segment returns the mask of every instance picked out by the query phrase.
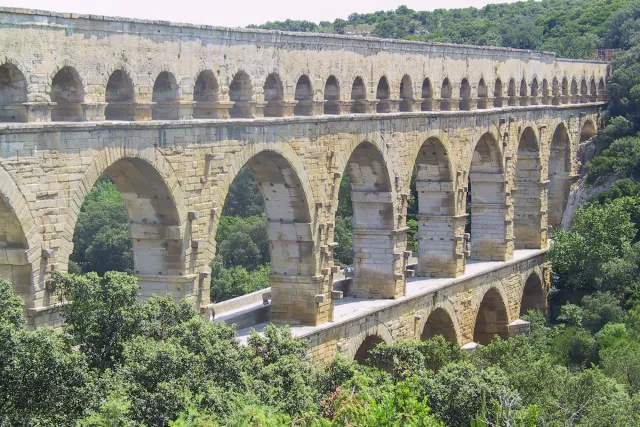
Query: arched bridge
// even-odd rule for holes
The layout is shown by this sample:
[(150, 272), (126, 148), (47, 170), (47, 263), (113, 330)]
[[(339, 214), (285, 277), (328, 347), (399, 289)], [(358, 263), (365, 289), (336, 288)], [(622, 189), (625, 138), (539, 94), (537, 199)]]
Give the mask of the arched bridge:
[[(86, 192), (106, 172), (122, 192), (130, 222), (136, 273), (144, 296), (169, 293), (189, 299), (204, 312), (210, 311), (208, 267), (215, 254), (215, 232), (230, 184), (244, 165), (252, 170), (264, 196), (272, 261), (270, 319), (277, 322), (319, 327), (333, 320), (346, 305), (334, 285), (334, 220), (340, 183), (346, 170), (351, 176), (354, 215), (354, 275), (348, 297), (367, 301), (407, 301), (418, 336), (455, 324), (447, 333), (461, 344), (502, 330), (518, 317), (521, 305), (541, 305), (536, 290), (548, 287), (544, 252), (549, 228), (559, 224), (578, 165), (578, 144), (596, 133), (608, 66), (602, 62), (558, 59), (552, 53), (364, 38), (243, 30), (0, 8), (0, 275), (10, 278), (26, 300), (32, 326), (56, 322), (55, 302), (44, 284), (53, 269), (66, 270), (75, 226)], [(419, 197), (419, 248), (416, 267), (408, 268), (406, 213), (413, 170)], [(422, 308), (413, 282), (431, 283), (433, 314), (417, 314)], [(324, 340), (348, 348), (343, 335)], [(485, 327), (462, 318), (486, 318)], [(468, 216), (471, 220), (471, 233), (464, 233)], [(419, 279), (406, 278), (414, 270)]]

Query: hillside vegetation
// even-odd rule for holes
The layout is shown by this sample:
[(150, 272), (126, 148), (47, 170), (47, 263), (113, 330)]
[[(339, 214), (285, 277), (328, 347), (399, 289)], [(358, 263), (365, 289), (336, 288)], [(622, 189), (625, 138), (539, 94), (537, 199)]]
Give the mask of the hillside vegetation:
[(482, 8), (450, 9), (439, 9), (432, 11), (416, 11), (400, 5), (395, 11), (382, 11), (366, 14), (352, 13), (347, 20), (337, 19), (331, 23), (327, 21), (316, 24), (312, 22), (291, 20), (271, 22), (249, 27), (289, 31), (330, 33), (375, 36), (379, 37), (485, 46), (495, 46), (554, 51), (560, 56), (574, 58), (590, 58), (596, 49), (616, 49), (628, 47), (628, 40), (620, 34), (630, 29), (606, 24), (622, 6), (631, 3), (627, 0), (545, 0), (520, 2), (508, 4), (490, 4)]

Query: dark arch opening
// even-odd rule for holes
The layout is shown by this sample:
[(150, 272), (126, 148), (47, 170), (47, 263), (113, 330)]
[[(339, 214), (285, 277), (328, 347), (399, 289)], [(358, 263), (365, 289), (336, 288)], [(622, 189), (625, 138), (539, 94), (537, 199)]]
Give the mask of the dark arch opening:
[(532, 273), (526, 280), (521, 301), (520, 312), (520, 317), (521, 317), (531, 310), (539, 310), (546, 314), (546, 296), (540, 278), (536, 273)]
[(84, 100), (85, 93), (78, 73), (73, 67), (65, 66), (57, 72), (52, 81), (51, 92), (51, 101), (57, 104), (52, 108), (51, 117), (52, 121), (79, 121), (83, 120), (83, 111), (82, 104)]
[(362, 78), (357, 76), (353, 83), (351, 93), (351, 97), (352, 103), (350, 112), (353, 114), (367, 113), (368, 107), (366, 89)]
[(531, 89), (530, 104), (533, 105), (537, 105), (539, 102), (539, 87), (537, 78), (534, 78), (531, 85)]
[(0, 277), (10, 281), (12, 283), (14, 292), (23, 297), (28, 307), (33, 305), (32, 300), (31, 275), (31, 265), (28, 261), (27, 256), (28, 243), (25, 236), (20, 222), (9, 201), (5, 198), (4, 194), (0, 193), (0, 249), (6, 254), (1, 258), (7, 261), (0, 261)]
[(589, 100), (587, 83), (584, 77), (581, 81), (580, 86), (580, 102), (588, 102)]
[(413, 88), (411, 79), (407, 74), (401, 79), (400, 90), (400, 97), (401, 101), (400, 106), (400, 112), (408, 112), (413, 111), (414, 102)]
[(571, 88), (570, 86), (571, 94), (571, 103), (577, 103), (579, 100), (579, 93), (578, 84), (574, 77), (571, 82)]
[(448, 313), (443, 308), (438, 308), (431, 312), (421, 334), (421, 340), (427, 340), (435, 337), (439, 335), (443, 336), (448, 343), (457, 344), (458, 342), (454, 324)]
[(368, 335), (359, 347), (356, 352), (354, 356), (354, 361), (361, 365), (367, 362), (371, 355), (371, 351), (378, 345), (384, 343), (383, 339), (376, 335)]
[(106, 90), (106, 97), (107, 106), (105, 110), (105, 116), (106, 120), (121, 120), (130, 121), (135, 120), (134, 97), (134, 87), (131, 79), (125, 71), (118, 69), (111, 74), (107, 83)]
[(155, 81), (153, 89), (152, 101), (155, 103), (153, 110), (152, 116), (154, 120), (177, 120), (179, 117), (179, 109), (178, 105), (179, 97), (179, 87), (175, 77), (171, 72), (164, 71), (159, 74)]
[(561, 102), (561, 92), (559, 83), (557, 78), (555, 76), (552, 81), (552, 98), (553, 96), (552, 103), (554, 105), (559, 105)]
[(517, 105), (516, 89), (515, 85), (515, 81), (513, 78), (509, 80), (508, 89), (508, 106), (513, 106)]
[(427, 77), (423, 82), (421, 91), (421, 95), (423, 99), (421, 106), (421, 111), (429, 111), (433, 109), (433, 91), (432, 86), (430, 81)]
[(526, 80), (523, 78), (521, 81), (519, 91), (519, 105), (524, 106), (528, 105), (528, 88)]
[(324, 114), (329, 114), (336, 115), (341, 113), (340, 98), (340, 88), (337, 80), (335, 76), (330, 76), (327, 80), (325, 85), (324, 92), (324, 98), (325, 102), (324, 109)]
[(384, 76), (379, 79), (376, 91), (376, 98), (378, 102), (376, 106), (376, 112), (381, 113), (386, 113), (391, 112), (391, 105), (389, 101), (390, 97), (390, 91), (388, 82), (387, 78)]
[(549, 84), (547, 79), (543, 79), (542, 88), (542, 104), (549, 104), (550, 100), (550, 91)]
[(474, 330), (473, 341), (479, 344), (485, 345), (490, 343), (496, 334), (504, 339), (508, 338), (508, 319), (506, 307), (499, 292), (494, 288), (486, 292), (480, 305), (477, 315)]
[(0, 122), (27, 122), (27, 108), (22, 104), (27, 102), (27, 85), (26, 80), (23, 74), (17, 67), (12, 64), (6, 63), (0, 66)]
[(450, 81), (447, 77), (443, 81), (441, 88), (441, 103), (440, 107), (442, 111), (447, 111), (451, 110), (451, 105), (452, 89)]
[(591, 120), (586, 120), (581, 129), (580, 136), (580, 144), (584, 143), (597, 134), (597, 130), (595, 126)]
[(600, 99), (604, 99), (606, 96), (606, 91), (605, 86), (604, 79), (600, 78), (600, 79), (598, 83), (598, 96), (602, 98)]
[(462, 80), (460, 88), (460, 110), (471, 110), (471, 88), (467, 79), (466, 78)]
[(253, 87), (249, 75), (243, 71), (238, 71), (234, 76), (229, 87), (229, 93), (230, 99), (234, 104), (230, 111), (230, 118), (253, 118), (253, 106), (252, 102), (253, 94)]
[(295, 91), (295, 100), (297, 103), (294, 108), (294, 115), (299, 116), (309, 116), (313, 115), (313, 92), (310, 79), (307, 75), (303, 75), (297, 80)]
[(502, 83), (500, 78), (497, 78), (495, 84), (493, 97), (494, 95), (494, 107), (502, 107), (503, 105), (503, 92)]
[(546, 234), (542, 230), (542, 223), (541, 202), (542, 192), (540, 156), (537, 138), (531, 127), (527, 127), (522, 134), (519, 141), (515, 175), (514, 214), (514, 233), (516, 249), (539, 249), (546, 244), (542, 240), (546, 239)]
[(549, 166), (548, 213), (548, 225), (554, 228), (561, 224), (563, 214), (565, 210), (571, 185), (570, 174), (571, 169), (570, 164), (570, 146), (568, 133), (564, 124), (559, 124), (555, 130), (551, 142), (550, 149)]
[(566, 77), (565, 76), (562, 80), (561, 89), (561, 95), (562, 99), (561, 100), (562, 104), (567, 104), (569, 101), (569, 85), (568, 81)]
[(221, 113), (218, 102), (219, 102), (219, 86), (214, 73), (210, 70), (204, 70), (197, 77), (194, 88), (194, 98), (195, 104), (193, 114), (194, 118), (202, 119), (213, 118), (227, 118), (227, 113)]
[(484, 109), (488, 108), (487, 102), (488, 94), (488, 89), (485, 82), (484, 78), (481, 78), (478, 84), (478, 90), (477, 88), (478, 96), (478, 109)]
[(596, 102), (597, 100), (597, 89), (595, 79), (592, 78), (590, 82), (590, 94), (589, 101), (592, 102)]
[(283, 101), (284, 93), (282, 83), (277, 73), (270, 73), (268, 76), (263, 87), (264, 95), (264, 100), (266, 103), (264, 111), (264, 117), (283, 117), (284, 115)]

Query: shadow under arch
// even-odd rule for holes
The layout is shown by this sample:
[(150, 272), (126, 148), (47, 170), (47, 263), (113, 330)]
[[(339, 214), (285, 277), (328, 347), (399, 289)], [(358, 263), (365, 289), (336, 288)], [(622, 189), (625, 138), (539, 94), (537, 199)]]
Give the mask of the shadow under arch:
[(515, 167), (515, 193), (513, 197), (514, 205), (514, 216), (513, 223), (516, 249), (538, 249), (546, 246), (547, 240), (546, 225), (542, 211), (542, 200), (544, 192), (544, 183), (541, 178), (542, 172), (542, 167), (540, 159), (540, 147), (536, 133), (532, 127), (526, 127), (520, 136), (517, 151), (517, 159)]
[(495, 287), (491, 287), (485, 293), (478, 308), (474, 324), (473, 341), (479, 344), (485, 345), (491, 342), (495, 335), (497, 335), (504, 339), (508, 338), (508, 326), (509, 322), (508, 313), (506, 306), (506, 296), (502, 290)]
[(459, 345), (459, 334), (451, 314), (444, 307), (439, 307), (431, 311), (422, 329), (420, 337), (421, 340), (428, 340), (442, 334), (446, 341), (452, 344)]
[(546, 314), (547, 306), (547, 296), (538, 272), (531, 272), (525, 281), (520, 304), (520, 318), (530, 310), (539, 310)]
[(566, 126), (563, 122), (557, 125), (552, 137), (549, 151), (548, 172), (549, 185), (548, 190), (548, 224), (555, 228), (561, 224), (563, 215), (567, 205), (571, 184), (571, 157), (569, 137)]

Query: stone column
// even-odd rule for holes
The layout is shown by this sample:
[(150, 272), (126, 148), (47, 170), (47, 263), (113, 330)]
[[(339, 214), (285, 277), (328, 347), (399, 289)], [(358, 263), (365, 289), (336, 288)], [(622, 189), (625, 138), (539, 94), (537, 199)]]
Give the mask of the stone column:
[(511, 190), (515, 193), (514, 198), (515, 202), (514, 211), (514, 231), (515, 245), (516, 249), (538, 249), (547, 247), (547, 212), (546, 208), (547, 194), (547, 188), (549, 181), (536, 182), (524, 181), (516, 182), (517, 188)]
[(50, 102), (28, 102), (23, 104), (26, 110), (26, 122), (50, 122), (52, 109), (55, 107), (56, 103)]
[(107, 103), (101, 102), (94, 103), (82, 103), (83, 116), (82, 121), (105, 121), (105, 110), (107, 106)]
[(465, 227), (467, 215), (440, 215), (418, 214), (418, 262), (417, 275), (423, 277), (457, 277), (463, 274), (465, 270)]
[(487, 261), (504, 261), (510, 259), (513, 255), (512, 223), (509, 210), (510, 206), (506, 204), (505, 183), (504, 174), (496, 173), (471, 172), (470, 176), (472, 184), (471, 225), (471, 258)]
[(508, 327), (509, 336), (512, 337), (519, 335), (529, 336), (531, 327), (530, 326), (530, 322), (521, 319), (517, 319), (509, 324)]

